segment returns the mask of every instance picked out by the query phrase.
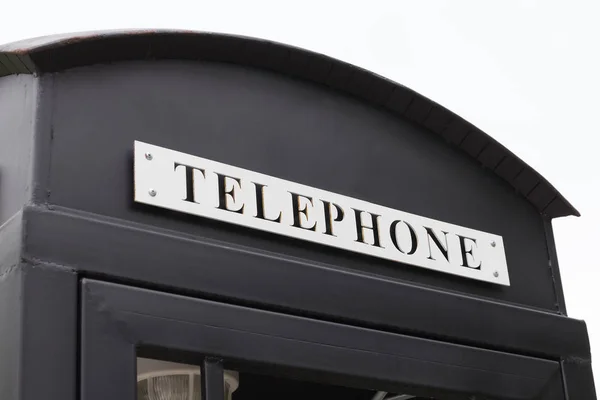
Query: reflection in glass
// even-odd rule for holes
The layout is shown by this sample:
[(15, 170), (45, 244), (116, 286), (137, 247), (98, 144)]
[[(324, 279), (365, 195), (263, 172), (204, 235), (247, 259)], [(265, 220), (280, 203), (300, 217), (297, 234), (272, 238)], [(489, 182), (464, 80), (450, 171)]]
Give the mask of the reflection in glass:
[[(201, 400), (201, 389), (200, 368), (192, 365), (174, 363), (151, 359), (138, 358), (137, 363), (137, 400)], [(225, 400), (231, 400), (231, 396), (238, 386), (238, 373), (231, 371), (224, 371), (224, 378)]]
[[(256, 372), (250, 368), (239, 371), (224, 370), (224, 400), (252, 400), (259, 399), (264, 400), (287, 399), (294, 400), (298, 399), (323, 400), (339, 399), (350, 400), (416, 400), (421, 398), (410, 395), (394, 393), (378, 392), (372, 389), (347, 387), (303, 380)], [(137, 400), (202, 400), (201, 391), (201, 371), (199, 366), (175, 363), (152, 359), (137, 358)]]

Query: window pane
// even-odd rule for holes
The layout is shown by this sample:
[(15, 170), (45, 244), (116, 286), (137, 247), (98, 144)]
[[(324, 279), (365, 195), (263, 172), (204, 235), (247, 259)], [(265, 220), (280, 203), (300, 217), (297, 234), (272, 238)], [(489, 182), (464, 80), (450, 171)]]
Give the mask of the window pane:
[[(202, 400), (201, 393), (201, 371), (199, 366), (170, 362), (154, 359), (137, 357), (137, 400)], [(238, 387), (239, 383), (239, 376), (237, 372), (225, 370), (224, 373), (224, 384), (225, 400), (230, 400)]]
[(302, 380), (256, 373), (250, 369), (239, 372), (239, 386), (232, 396), (232, 400), (339, 400), (420, 400), (420, 398), (404, 394), (379, 392), (375, 390), (363, 389)]
[[(372, 390), (347, 387), (280, 377), (256, 373), (251, 369), (238, 372), (230, 370), (224, 370), (224, 400), (308, 400), (329, 400), (333, 399), (356, 400), (418, 400), (419, 398), (404, 394), (379, 392)], [(202, 380), (200, 367), (195, 365), (183, 364), (145, 358), (137, 358), (137, 400), (202, 400), (201, 393)]]

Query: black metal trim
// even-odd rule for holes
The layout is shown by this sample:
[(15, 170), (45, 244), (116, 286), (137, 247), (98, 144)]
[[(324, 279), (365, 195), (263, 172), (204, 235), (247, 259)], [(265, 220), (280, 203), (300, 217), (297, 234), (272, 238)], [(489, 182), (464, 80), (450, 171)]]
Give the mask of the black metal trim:
[(560, 370), (558, 362), (480, 349), (268, 312), (85, 279), (82, 283), (82, 400), (133, 399), (136, 348), (147, 346), (173, 350), (177, 352), (270, 365), (273, 373), (280, 369), (291, 371), (313, 371), (347, 385), (401, 392), (408, 390), (417, 395), (434, 396), (449, 399), (463, 399), (470, 395), (499, 399), (534, 399), (543, 394), (550, 382), (557, 379)]
[(77, 377), (78, 299), (78, 281), (76, 272), (39, 263), (27, 263), (20, 266), (22, 274), (22, 287), (21, 332), (20, 343), (21, 357), (19, 365), (20, 385), (20, 400), (36, 400), (40, 399), (59, 400), (76, 400)]
[(216, 358), (206, 357), (201, 364), (202, 388), (201, 386), (202, 399), (211, 400), (223, 400), (225, 395), (223, 382), (224, 378), (223, 361)]
[[(88, 214), (78, 215), (71, 212), (28, 207), (26, 214), (25, 257), (42, 259), (73, 268), (83, 274), (129, 282), (144, 286), (269, 309), (362, 326), (450, 341), (457, 343), (556, 359), (572, 356), (589, 359), (590, 349), (585, 323), (564, 316), (437, 290), (342, 270), (276, 254), (270, 254), (196, 238), (183, 237), (171, 232)], [(177, 254), (175, 264), (172, 254)]]
[[(231, 35), (182, 31), (153, 31), (108, 31), (58, 35), (33, 39), (6, 45), (0, 47), (0, 63), (4, 64), (4, 69), (0, 71), (0, 75), (55, 72), (86, 65), (136, 60), (178, 59), (195, 61), (201, 60), (241, 64), (269, 70), (328, 86), (346, 93), (406, 118), (445, 138), (479, 163), (484, 165), (522, 194), (538, 211), (552, 218), (569, 215), (580, 215), (578, 211), (542, 176), (494, 139), (449, 110), (408, 88), (353, 65), (313, 52), (271, 41)], [(486, 154), (495, 156), (484, 156), (474, 151), (469, 143), (456, 143), (452, 139), (456, 133), (463, 138), (468, 133), (471, 141), (485, 144)], [(527, 177), (526, 185), (519, 179), (521, 175)], [(530, 193), (533, 186), (537, 189)], [(498, 157), (503, 161), (498, 164)]]
[(35, 143), (33, 146), (34, 157), (33, 158), (33, 182), (36, 182), (32, 189), (32, 201), (39, 204), (47, 204), (51, 193), (49, 185), (53, 147), (54, 134), (53, 131), (54, 127), (52, 122), (55, 92), (54, 91), (54, 77), (53, 75), (39, 77), (37, 84), (38, 87), (35, 131)]
[(574, 358), (568, 358), (561, 361), (561, 366), (566, 396), (566, 400), (578, 400), (583, 399), (596, 400), (596, 395), (595, 386), (591, 362), (590, 360)]
[(567, 316), (567, 311), (566, 304), (560, 271), (558, 263), (558, 258), (551, 219), (543, 219), (544, 227), (546, 236), (546, 240), (548, 252), (548, 258), (550, 273), (551, 273), (557, 302), (556, 306), (560, 313)]

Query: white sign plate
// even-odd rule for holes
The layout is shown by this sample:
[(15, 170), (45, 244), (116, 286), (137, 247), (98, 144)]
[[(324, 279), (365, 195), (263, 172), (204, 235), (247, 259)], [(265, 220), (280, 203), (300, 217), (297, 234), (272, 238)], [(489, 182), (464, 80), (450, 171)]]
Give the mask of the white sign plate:
[(377, 205), (364, 201), (187, 154), (136, 141), (134, 145), (134, 197), (137, 202), (273, 233), (441, 272), (502, 285), (510, 285), (502, 237)]

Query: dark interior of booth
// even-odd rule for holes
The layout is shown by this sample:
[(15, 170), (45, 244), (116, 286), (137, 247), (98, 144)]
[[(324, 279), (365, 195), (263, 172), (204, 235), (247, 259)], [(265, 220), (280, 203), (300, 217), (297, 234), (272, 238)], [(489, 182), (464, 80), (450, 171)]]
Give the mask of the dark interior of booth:
[[(239, 377), (240, 387), (233, 393), (232, 400), (273, 400), (277, 399), (296, 400), (329, 400), (333, 399), (348, 400), (369, 400), (374, 399), (378, 392), (374, 390), (368, 390), (292, 379), (265, 375), (247, 372), (242, 372)], [(401, 393), (390, 393), (385, 395), (384, 399), (393, 399), (412, 400), (425, 399), (421, 397), (413, 397), (407, 394), (403, 396)]]
[(289, 399), (293, 400), (308, 399), (337, 399), (360, 400), (371, 400), (376, 392), (371, 391), (303, 381), (270, 376), (250, 373), (240, 373), (240, 386), (233, 394), (232, 399), (238, 400), (271, 399)]

